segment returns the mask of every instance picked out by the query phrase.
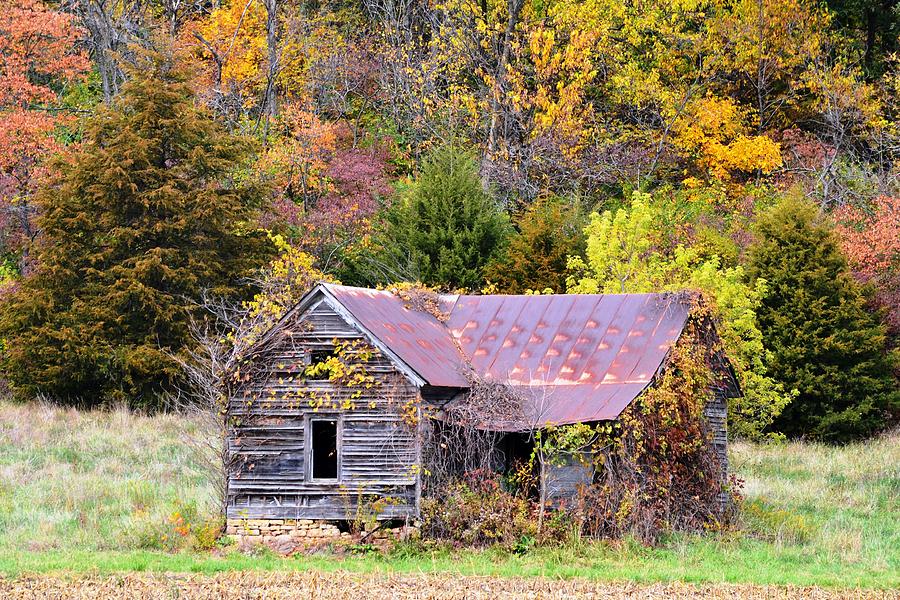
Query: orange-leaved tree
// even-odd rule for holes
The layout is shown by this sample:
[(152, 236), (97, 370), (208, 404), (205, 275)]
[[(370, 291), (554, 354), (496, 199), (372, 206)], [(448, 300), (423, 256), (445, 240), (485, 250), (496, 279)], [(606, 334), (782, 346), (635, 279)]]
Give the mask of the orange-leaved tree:
[(31, 220), (34, 211), (30, 199), (36, 183), (43, 173), (42, 161), (60, 147), (53, 135), (54, 129), (70, 117), (53, 109), (59, 86), (82, 77), (89, 67), (88, 59), (78, 49), (79, 32), (70, 15), (53, 10), (38, 0), (0, 0), (0, 210), (3, 214), (0, 253), (19, 249), (23, 238), (33, 235)]
[(873, 284), (876, 291), (876, 302), (888, 310), (887, 321), (894, 335), (900, 335), (900, 197), (880, 196), (872, 202), (871, 208), (847, 205), (836, 211), (837, 229), (841, 239), (843, 248), (848, 257), (855, 274), (860, 281)]

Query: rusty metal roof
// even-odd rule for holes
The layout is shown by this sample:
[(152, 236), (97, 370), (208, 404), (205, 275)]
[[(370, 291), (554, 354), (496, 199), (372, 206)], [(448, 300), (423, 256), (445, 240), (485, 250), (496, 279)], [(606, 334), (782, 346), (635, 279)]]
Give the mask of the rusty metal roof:
[(469, 387), (466, 371), (471, 369), (479, 376), (507, 383), (531, 400), (535, 420), (557, 424), (614, 419), (649, 384), (673, 343), (677, 340), (688, 318), (689, 306), (685, 301), (668, 294), (539, 295), (476, 295), (442, 296), (442, 302), (450, 314), (445, 323), (429, 313), (407, 307), (404, 301), (391, 292), (324, 284), (328, 291), (367, 329), (431, 386)]
[(614, 419), (650, 382), (670, 348), (680, 335), (688, 316), (689, 306), (672, 295), (654, 294), (601, 295), (481, 296), (459, 296), (447, 325), (478, 375), (507, 383), (532, 400), (533, 419), (538, 422), (559, 424)]
[(428, 312), (408, 308), (403, 300), (392, 292), (331, 284), (321, 285), (366, 329), (393, 352), (429, 385), (443, 387), (469, 387), (469, 379), (464, 375), (468, 369), (467, 362), (444, 324)]

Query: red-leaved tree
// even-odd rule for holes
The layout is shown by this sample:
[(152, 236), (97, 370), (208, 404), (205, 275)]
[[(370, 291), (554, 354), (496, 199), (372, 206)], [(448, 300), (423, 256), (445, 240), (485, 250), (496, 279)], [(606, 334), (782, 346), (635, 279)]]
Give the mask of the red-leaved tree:
[(900, 335), (900, 197), (878, 196), (869, 208), (847, 205), (836, 211), (837, 228), (842, 240), (842, 244), (856, 276), (860, 281), (873, 284), (876, 290), (876, 302), (887, 309), (887, 323), (895, 337)]
[(89, 68), (88, 58), (78, 49), (79, 33), (71, 15), (53, 10), (38, 0), (0, 0), (0, 252), (14, 251), (21, 247), (22, 241), (33, 234), (31, 220), (34, 210), (30, 200), (36, 184), (43, 176), (42, 162), (45, 158), (59, 149), (60, 145), (53, 135), (54, 129), (70, 117), (60, 112), (53, 105), (58, 95), (53, 86), (80, 78)]

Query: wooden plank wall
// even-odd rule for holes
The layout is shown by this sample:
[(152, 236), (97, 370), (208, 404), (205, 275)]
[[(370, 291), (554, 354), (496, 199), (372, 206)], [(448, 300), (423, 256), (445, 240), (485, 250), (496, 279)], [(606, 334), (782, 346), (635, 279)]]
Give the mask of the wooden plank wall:
[[(379, 382), (359, 398), (349, 400), (354, 390), (328, 381), (309, 380), (302, 374), (312, 351), (332, 349), (334, 339), (342, 341), (361, 340), (368, 343), (360, 331), (322, 301), (290, 321), (282, 324), (265, 359), (270, 370), (263, 381), (250, 383), (234, 391), (229, 401), (229, 415), (234, 425), (229, 442), (230, 460), (227, 518), (284, 518), (348, 520), (370, 516), (373, 501), (382, 497), (380, 519), (392, 519), (418, 516), (419, 476), (417, 466), (420, 452), (417, 431), (401, 419), (399, 407), (418, 398), (418, 390), (381, 354), (364, 364), (367, 372)], [(311, 481), (307, 446), (310, 418), (330, 417), (338, 419), (339, 473), (338, 481)], [(316, 410), (299, 394), (314, 394), (317, 399), (329, 398), (339, 407), (324, 406)], [(353, 408), (339, 408), (345, 400), (353, 403)]]
[[(716, 389), (712, 398), (704, 408), (704, 414), (711, 437), (711, 443), (714, 452), (719, 462), (723, 479), (727, 479), (729, 466), (727, 452), (727, 400), (728, 390)], [(729, 500), (729, 495), (723, 491), (719, 496), (718, 500), (721, 509), (725, 509)]]
[(544, 467), (545, 474), (541, 482), (545, 489), (543, 495), (549, 502), (551, 507), (559, 507), (573, 501), (577, 498), (580, 489), (591, 485), (594, 473), (593, 461), (591, 456), (578, 456), (569, 454), (561, 459), (561, 464), (549, 464)]

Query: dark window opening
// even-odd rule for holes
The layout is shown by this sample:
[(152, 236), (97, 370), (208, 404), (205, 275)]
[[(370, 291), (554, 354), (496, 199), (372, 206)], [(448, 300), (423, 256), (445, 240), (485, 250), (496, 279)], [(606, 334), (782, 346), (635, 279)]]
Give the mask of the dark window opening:
[[(314, 367), (325, 362), (334, 355), (333, 349), (316, 349), (309, 352), (309, 360), (308, 367)], [(306, 378), (312, 380), (327, 380), (330, 376), (330, 370), (319, 368), (318, 372), (312, 373), (306, 372)]]
[(312, 479), (337, 479), (338, 472), (337, 431), (337, 420), (312, 420), (311, 425), (311, 447)]

